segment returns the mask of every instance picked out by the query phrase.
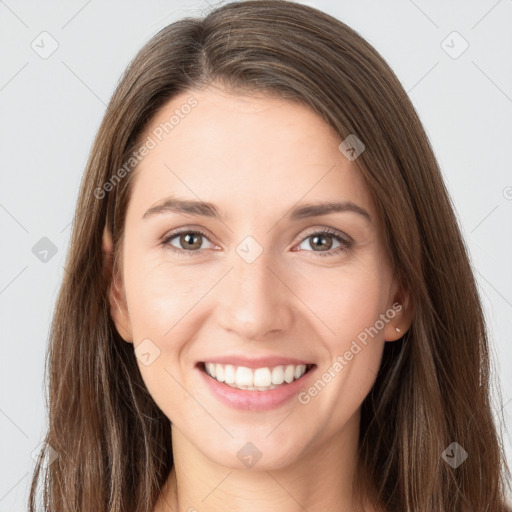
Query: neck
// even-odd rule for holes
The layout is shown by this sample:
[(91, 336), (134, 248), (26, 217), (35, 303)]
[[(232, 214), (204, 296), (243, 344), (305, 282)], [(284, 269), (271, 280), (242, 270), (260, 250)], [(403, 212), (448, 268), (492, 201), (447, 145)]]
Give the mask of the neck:
[(268, 512), (296, 512), (326, 510), (341, 512), (351, 512), (376, 510), (368, 506), (364, 508), (356, 494), (356, 475), (359, 426), (359, 414), (355, 414), (342, 430), (331, 437), (323, 437), (323, 443), (304, 448), (302, 457), (283, 467), (271, 468), (263, 466), (263, 458), (251, 469), (238, 469), (218, 464), (207, 458), (173, 425), (172, 438), (174, 464), (162, 492), (161, 497), (155, 512), (214, 512), (226, 510), (264, 510)]

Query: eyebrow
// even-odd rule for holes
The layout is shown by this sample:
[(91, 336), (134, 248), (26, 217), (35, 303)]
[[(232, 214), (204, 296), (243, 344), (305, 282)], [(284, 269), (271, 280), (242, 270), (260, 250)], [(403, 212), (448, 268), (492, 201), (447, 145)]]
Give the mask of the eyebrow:
[[(209, 202), (198, 201), (194, 200), (183, 200), (172, 197), (168, 197), (146, 211), (142, 218), (144, 219), (159, 214), (170, 212), (221, 219), (222, 215), (215, 205)], [(352, 212), (361, 215), (371, 222), (371, 216), (366, 210), (352, 202), (348, 201), (340, 202), (327, 202), (303, 204), (293, 209), (284, 217), (291, 221), (295, 221), (306, 218), (341, 212)]]

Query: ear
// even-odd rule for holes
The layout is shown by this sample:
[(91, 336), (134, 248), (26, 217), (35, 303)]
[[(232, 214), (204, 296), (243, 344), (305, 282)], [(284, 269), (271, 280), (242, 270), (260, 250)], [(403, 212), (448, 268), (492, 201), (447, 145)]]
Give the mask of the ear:
[(108, 282), (107, 294), (109, 302), (110, 313), (119, 334), (126, 342), (132, 343), (133, 339), (131, 329), (131, 324), (128, 312), (125, 294), (121, 276), (119, 270), (114, 268), (112, 236), (106, 225), (103, 234), (102, 243), (104, 274)]
[(385, 331), (385, 340), (390, 342), (398, 340), (402, 338), (410, 328), (413, 320), (414, 310), (409, 290), (402, 286), (401, 285), (395, 293), (393, 301), (388, 310), (390, 321), (386, 324)]

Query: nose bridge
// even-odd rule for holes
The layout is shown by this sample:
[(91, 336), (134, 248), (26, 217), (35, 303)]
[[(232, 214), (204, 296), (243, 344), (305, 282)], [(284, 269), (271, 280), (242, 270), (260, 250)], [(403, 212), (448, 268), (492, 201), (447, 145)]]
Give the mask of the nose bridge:
[(237, 332), (239, 336), (246, 339), (253, 338), (262, 338), (270, 331), (285, 329), (291, 320), (291, 313), (284, 287), (276, 275), (270, 256), (270, 251), (266, 251), (253, 240), (248, 239), (239, 244), (233, 256), (232, 270), (224, 283), (223, 294), (226, 300), (221, 300), (222, 306), (222, 325), (225, 329)]

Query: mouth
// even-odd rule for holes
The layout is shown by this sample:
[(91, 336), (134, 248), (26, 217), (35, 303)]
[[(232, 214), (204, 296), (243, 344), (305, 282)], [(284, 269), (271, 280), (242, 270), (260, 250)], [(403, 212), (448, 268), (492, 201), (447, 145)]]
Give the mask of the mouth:
[(313, 363), (303, 364), (296, 364), (278, 365), (270, 367), (249, 368), (249, 367), (207, 362), (200, 362), (195, 366), (213, 380), (238, 390), (263, 392), (279, 388), (285, 387), (303, 378), (317, 366)]

